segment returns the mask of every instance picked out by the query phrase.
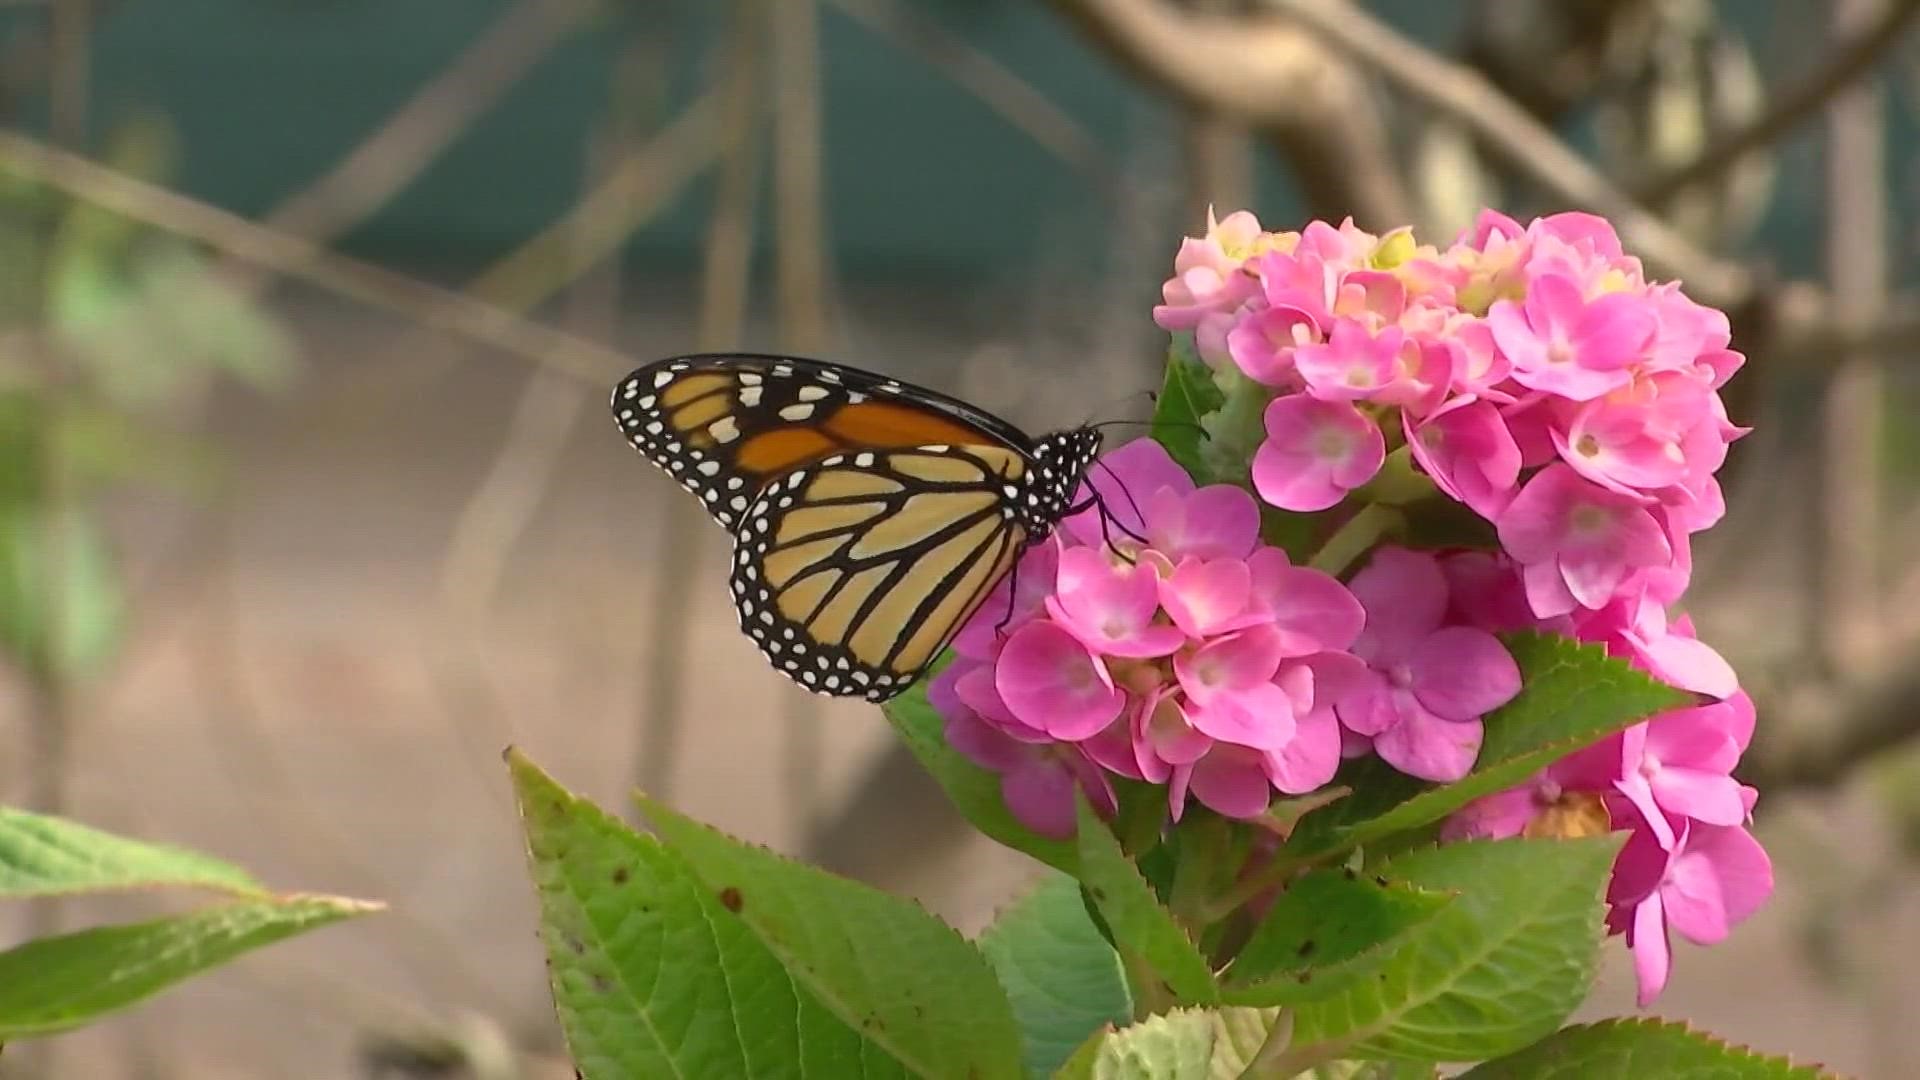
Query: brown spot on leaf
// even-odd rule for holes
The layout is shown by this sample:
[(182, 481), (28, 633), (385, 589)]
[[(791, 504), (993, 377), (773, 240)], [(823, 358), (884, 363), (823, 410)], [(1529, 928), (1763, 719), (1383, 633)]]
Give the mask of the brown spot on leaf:
[(631, 876), (629, 868), (623, 866), (615, 867), (611, 877), (612, 881), (615, 885), (622, 885), (628, 882)]
[(719, 891), (718, 897), (722, 905), (731, 912), (739, 913), (743, 906), (743, 898), (738, 888), (731, 886), (727, 886)]
[(1317, 947), (1316, 942), (1311, 939), (1302, 942), (1296, 951), (1298, 957), (1305, 958), (1311, 956)]

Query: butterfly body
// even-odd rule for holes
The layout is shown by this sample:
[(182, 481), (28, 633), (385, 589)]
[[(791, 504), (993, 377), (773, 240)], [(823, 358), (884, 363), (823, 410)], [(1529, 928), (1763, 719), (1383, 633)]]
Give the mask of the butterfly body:
[(693, 494), (735, 539), (729, 586), (742, 629), (777, 669), (814, 692), (884, 701), (912, 684), (1009, 571), (1025, 547), (1044, 539), (1070, 510), (1084, 472), (1099, 452), (1100, 433), (1084, 427), (1032, 439), (1013, 425), (957, 399), (853, 368), (790, 357), (753, 354), (712, 354), (671, 358), (637, 369), (615, 388), (611, 405), (621, 428), (636, 448)]

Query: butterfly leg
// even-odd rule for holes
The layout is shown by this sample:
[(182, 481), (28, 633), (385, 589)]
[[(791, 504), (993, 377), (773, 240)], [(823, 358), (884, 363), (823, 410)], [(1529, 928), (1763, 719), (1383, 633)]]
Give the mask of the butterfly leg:
[(1020, 568), (1021, 558), (1017, 556), (1014, 560), (1009, 580), (1009, 587), (1007, 608), (1005, 613), (995, 627), (996, 637), (1004, 637), (1006, 629), (1013, 617), (1018, 596), (1018, 580)]

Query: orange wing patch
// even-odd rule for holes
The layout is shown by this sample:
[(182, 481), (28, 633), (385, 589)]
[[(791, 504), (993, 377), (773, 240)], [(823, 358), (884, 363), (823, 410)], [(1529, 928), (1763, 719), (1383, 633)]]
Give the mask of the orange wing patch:
[(823, 425), (826, 431), (850, 447), (899, 448), (923, 445), (970, 445), (982, 442), (980, 433), (974, 428), (951, 421), (929, 411), (887, 402), (870, 400), (845, 405), (834, 411)]

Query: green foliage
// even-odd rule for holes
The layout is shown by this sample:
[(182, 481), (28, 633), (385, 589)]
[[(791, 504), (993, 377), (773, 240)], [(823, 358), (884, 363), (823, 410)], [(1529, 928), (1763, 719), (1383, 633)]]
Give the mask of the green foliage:
[(236, 901), (181, 915), (135, 924), (97, 928), (36, 940), (0, 954), (0, 1040), (56, 1034), (85, 1025), (110, 1012), (133, 1005), (186, 978), (222, 964), (242, 954), (296, 934), (377, 909), (377, 905), (333, 897), (293, 896)]
[(1273, 1023), (1274, 1012), (1231, 1007), (1220, 1009), (1181, 1009), (1148, 1018), (1122, 1030), (1099, 1033), (1082, 1045), (1054, 1076), (1058, 1080), (1223, 1080), (1239, 1076), (1258, 1051)]
[(243, 870), (208, 856), (179, 848), (124, 839), (65, 819), (0, 806), (0, 899), (7, 899), (166, 887), (199, 887), (250, 897), (266, 896), (266, 889)]
[(1072, 843), (1038, 835), (1016, 820), (1005, 806), (999, 776), (967, 759), (945, 741), (943, 720), (927, 699), (926, 685), (950, 659), (950, 655), (911, 688), (883, 706), (886, 717), (912, 753), (941, 786), (958, 811), (983, 834), (1054, 868), (1073, 873), (1078, 860)]
[(1451, 901), (1451, 896), (1398, 882), (1363, 876), (1348, 870), (1317, 870), (1296, 878), (1273, 904), (1235, 960), (1227, 975), (1226, 999), (1234, 1004), (1265, 1006), (1293, 1004), (1323, 998), (1372, 973), (1388, 961), (1405, 934), (1438, 915)]
[(96, 519), (77, 507), (56, 511), (43, 506), (0, 506), (0, 647), (38, 682), (73, 679), (96, 671), (115, 653), (122, 633), (124, 617), (120, 575), (106, 538)]
[(1655, 1019), (1610, 1020), (1566, 1028), (1515, 1054), (1480, 1065), (1463, 1074), (1463, 1080), (1635, 1080), (1642, 1077), (1659, 1077), (1665, 1080), (1818, 1080), (1832, 1075), (1815, 1066), (1797, 1066), (1786, 1059), (1735, 1046), (1681, 1024)]
[(517, 754), (510, 761), (524, 820), (559, 1014), (584, 1076), (1010, 1076), (1019, 1075), (1020, 1036), (991, 969), (975, 947), (914, 905), (733, 840), (643, 798), (642, 804), (664, 839), (643, 838), (560, 788)]
[(1125, 957), (1136, 959), (1182, 1003), (1210, 1003), (1219, 999), (1209, 962), (1175, 918), (1160, 902), (1154, 891), (1105, 824), (1081, 798), (1078, 818), (1079, 881)]
[(1089, 1035), (1107, 1025), (1125, 1025), (1131, 1017), (1131, 1005), (1119, 956), (1090, 920), (1077, 882), (1063, 874), (1050, 873), (1013, 905), (1002, 912), (977, 941), (1004, 987), (1022, 1031), (1027, 1069), (1034, 1075), (1050, 1075)]
[(1602, 646), (1578, 643), (1560, 636), (1527, 632), (1507, 635), (1504, 640), (1522, 672), (1523, 689), (1516, 698), (1484, 719), (1484, 740), (1475, 769), (1459, 782), (1438, 786), (1424, 785), (1368, 758), (1354, 764), (1338, 782), (1352, 786), (1355, 794), (1307, 816), (1287, 847), (1294, 857), (1316, 857), (1370, 844), (1435, 823), (1475, 799), (1512, 787), (1556, 760), (1652, 715), (1691, 702), (1687, 694), (1658, 682), (1619, 659), (1607, 656)]
[(1175, 462), (1181, 465), (1199, 485), (1214, 482), (1214, 476), (1203, 449), (1209, 437), (1201, 422), (1223, 406), (1225, 395), (1214, 382), (1211, 369), (1193, 353), (1191, 334), (1176, 334), (1162, 388), (1157, 398), (1150, 428), (1150, 436), (1164, 447)]
[(305, 931), (378, 909), (377, 904), (331, 896), (270, 894), (246, 872), (218, 860), (186, 850), (125, 839), (58, 818), (0, 807), (0, 900), (167, 887), (198, 887), (225, 893), (234, 899), (199, 910), (140, 923), (95, 928), (31, 941), (0, 954), (0, 1041), (67, 1031), (141, 1001), (178, 982), (255, 949)]
[(1408, 931), (1375, 975), (1322, 1000), (1296, 1008), (1295, 1043), (1324, 1046), (1328, 1057), (1393, 1058), (1420, 1061), (1476, 1060), (1513, 1051), (1549, 1033), (1580, 1003), (1589, 989), (1602, 933), (1603, 889), (1620, 838), (1610, 836), (1580, 840), (1516, 840), (1459, 843), (1409, 852), (1380, 868), (1385, 878), (1423, 889), (1456, 894), (1452, 902), (1423, 924)]

